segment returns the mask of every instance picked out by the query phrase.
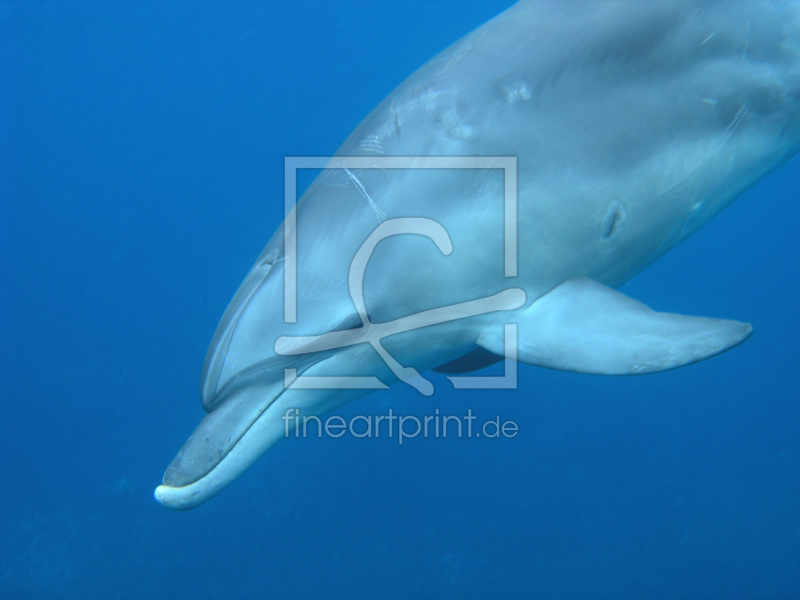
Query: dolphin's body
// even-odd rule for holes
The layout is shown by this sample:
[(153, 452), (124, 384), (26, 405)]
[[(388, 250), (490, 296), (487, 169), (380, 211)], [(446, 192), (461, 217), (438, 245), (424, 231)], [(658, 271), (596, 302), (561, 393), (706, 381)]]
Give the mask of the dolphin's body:
[[(217, 493), (286, 433), (286, 411), (316, 416), (369, 391), (285, 388), (287, 368), (304, 377), (370, 376), (390, 385), (402, 378), (429, 393), (419, 374), (446, 363), (452, 371), (466, 371), (497, 359), (505, 353), (504, 323), (517, 323), (517, 356), (522, 362), (579, 372), (617, 374), (654, 372), (687, 364), (726, 350), (746, 339), (752, 329), (745, 323), (658, 313), (614, 290), (693, 232), (756, 182), (800, 150), (800, 0), (523, 0), (434, 58), (391, 93), (345, 141), (336, 156), (375, 159), (359, 167), (380, 166), (385, 157), (517, 157), (516, 276), (508, 277), (506, 212), (503, 171), (491, 168), (433, 169), (339, 168), (324, 170), (301, 198), (291, 224), (277, 230), (228, 308), (212, 341), (203, 371), (202, 400), (208, 414), (171, 463), (155, 496), (168, 508), (192, 508)], [(378, 325), (482, 298), (495, 298), (488, 312), (384, 336), (377, 346), (366, 343)], [(386, 239), (352, 272), (355, 256), (381, 223), (409, 233)], [(286, 323), (286, 270), (297, 268), (296, 323)], [(342, 348), (308, 337), (349, 330)], [(353, 295), (353, 276), (363, 270), (363, 303)], [(296, 241), (296, 262), (287, 261), (285, 232)]]

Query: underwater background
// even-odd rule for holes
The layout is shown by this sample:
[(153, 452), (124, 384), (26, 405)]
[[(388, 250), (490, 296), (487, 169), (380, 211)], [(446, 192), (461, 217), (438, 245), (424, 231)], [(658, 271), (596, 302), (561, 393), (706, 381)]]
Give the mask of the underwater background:
[(0, 2), (0, 198), (2, 202), (2, 360), (0, 438), (0, 599), (316, 597), (387, 598), (634, 598), (800, 598), (800, 266), (800, 163), (793, 161), (760, 183), (694, 236), (624, 287), (625, 292), (659, 310), (744, 320), (756, 327), (751, 340), (722, 356), (676, 371), (634, 378), (584, 376), (519, 365), (519, 390), (454, 393), (444, 377), (434, 376), (437, 394), (427, 399), (399, 385), (339, 410), (338, 415), (462, 413), (517, 422), (519, 433), (514, 439), (331, 439), (293, 439), (280, 442), (222, 494), (187, 514), (167, 511), (151, 497), (164, 469), (202, 417), (198, 381), (206, 348), (226, 305), (283, 215), (283, 156), (330, 155), (368, 112), (409, 74), (445, 47), (510, 5), (511, 1), (301, 1), (291, 2)]

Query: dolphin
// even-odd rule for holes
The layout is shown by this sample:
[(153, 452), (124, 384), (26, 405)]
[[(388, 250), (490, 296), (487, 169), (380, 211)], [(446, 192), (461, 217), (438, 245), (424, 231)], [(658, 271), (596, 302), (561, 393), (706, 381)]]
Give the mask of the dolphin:
[(800, 148), (800, 0), (521, 0), (432, 59), (391, 92), (355, 129), (295, 205), (290, 197), (286, 219), (251, 268), (220, 321), (203, 366), (201, 396), (207, 414), (171, 462), (154, 497), (173, 510), (193, 508), (223, 489), (298, 423), (285, 415), (318, 416), (373, 390), (401, 382), (431, 395), (427, 370), (465, 374), (502, 359), (575, 372), (609, 375), (652, 373), (693, 363), (732, 348), (751, 335), (749, 323), (658, 312), (615, 290), (711, 219), (756, 182), (794, 156)]

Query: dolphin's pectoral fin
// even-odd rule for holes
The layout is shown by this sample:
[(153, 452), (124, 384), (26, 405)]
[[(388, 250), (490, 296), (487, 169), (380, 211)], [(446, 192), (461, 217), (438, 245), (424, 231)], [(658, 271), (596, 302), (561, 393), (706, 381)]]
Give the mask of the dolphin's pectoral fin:
[(485, 368), (503, 360), (503, 356), (494, 353), (482, 347), (478, 347), (473, 350), (454, 360), (443, 364), (433, 369), (435, 372), (449, 374), (458, 374), (471, 372)]
[[(518, 359), (529, 364), (583, 373), (614, 375), (651, 373), (674, 368), (702, 360), (734, 347), (748, 338), (752, 331), (751, 324), (734, 321), (656, 312), (647, 306), (619, 292), (590, 279), (581, 277), (568, 280), (535, 302), (522, 313), (518, 322)], [(503, 348), (503, 337), (492, 334), (480, 336), (478, 343), (489, 351), (497, 353)]]

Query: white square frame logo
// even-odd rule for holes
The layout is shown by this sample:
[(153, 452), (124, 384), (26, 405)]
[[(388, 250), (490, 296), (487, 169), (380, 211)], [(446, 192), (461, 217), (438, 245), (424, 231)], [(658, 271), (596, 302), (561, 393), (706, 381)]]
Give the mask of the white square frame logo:
[[(295, 323), (297, 318), (297, 227), (295, 206), (297, 201), (297, 171), (301, 169), (343, 169), (352, 178), (349, 169), (495, 169), (502, 170), (504, 175), (504, 277), (508, 278), (517, 277), (518, 260), (517, 243), (518, 236), (517, 219), (517, 157), (502, 156), (428, 157), (402, 156), (387, 156), (371, 157), (351, 156), (317, 157), (285, 157), (284, 169), (285, 191), (284, 254), (285, 258), (284, 319), (286, 323)], [(500, 376), (447, 376), (455, 389), (514, 389), (517, 383), (517, 324), (507, 322), (504, 327), (504, 374)], [(297, 389), (387, 389), (387, 385), (375, 377), (340, 377), (298, 376), (295, 369), (285, 369), (285, 387)], [(424, 378), (419, 386), (420, 376), (414, 371), (417, 383), (405, 377), (401, 378), (427, 396), (433, 393), (433, 387)], [(477, 300), (462, 306), (481, 302)], [(385, 351), (380, 355), (386, 359)]]

